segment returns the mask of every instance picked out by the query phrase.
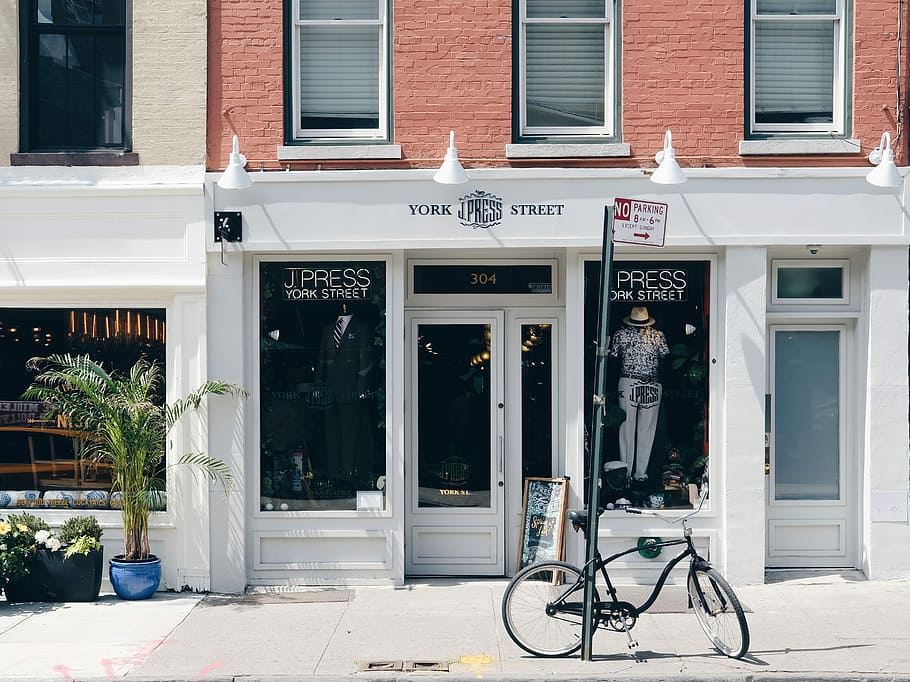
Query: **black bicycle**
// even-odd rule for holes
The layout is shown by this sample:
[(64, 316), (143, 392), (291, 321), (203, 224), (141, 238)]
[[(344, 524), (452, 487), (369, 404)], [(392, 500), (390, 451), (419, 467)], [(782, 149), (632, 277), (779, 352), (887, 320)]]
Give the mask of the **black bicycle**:
[[(602, 600), (595, 584), (593, 610), (594, 626), (626, 633), (629, 649), (639, 646), (630, 633), (639, 616), (653, 605), (665, 584), (672, 568), (689, 557), (687, 588), (689, 604), (703, 630), (717, 650), (732, 658), (741, 658), (749, 648), (749, 630), (741, 603), (726, 580), (697, 551), (692, 541), (692, 529), (686, 524), (689, 518), (700, 511), (706, 496), (706, 489), (694, 510), (670, 520), (649, 509), (627, 508), (626, 513), (653, 515), (670, 524), (681, 524), (683, 538), (668, 540), (655, 540), (644, 547), (653, 554), (659, 548), (684, 545), (683, 551), (667, 562), (647, 599), (639, 606), (621, 600), (607, 570), (607, 565), (626, 555), (641, 551), (643, 547), (638, 545), (603, 559), (598, 550), (593, 559), (595, 571), (601, 574), (609, 599)], [(513, 577), (503, 594), (502, 615), (506, 631), (518, 646), (536, 656), (556, 657), (572, 654), (581, 647), (584, 598), (584, 570), (562, 561), (547, 561), (528, 566)], [(580, 529), (587, 535), (587, 511), (569, 511), (568, 516), (576, 532)]]

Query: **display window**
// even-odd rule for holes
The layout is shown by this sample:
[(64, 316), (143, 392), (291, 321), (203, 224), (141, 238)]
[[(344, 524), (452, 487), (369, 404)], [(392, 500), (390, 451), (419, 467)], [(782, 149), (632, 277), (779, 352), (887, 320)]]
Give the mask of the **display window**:
[[(139, 358), (158, 363), (165, 372), (166, 313), (163, 308), (123, 309), (1, 308), (0, 313), (0, 508), (118, 508), (119, 493), (113, 491), (110, 470), (90, 457), (82, 457), (84, 442), (63, 424), (48, 420), (46, 406), (39, 401), (22, 400), (21, 395), (31, 383), (35, 372), (27, 368), (28, 359), (56, 354), (88, 355), (109, 371), (127, 372)], [(158, 509), (165, 508), (162, 496)], [(161, 478), (166, 474), (162, 465)]]
[[(655, 508), (685, 508), (695, 501), (705, 482), (709, 455), (708, 422), (710, 263), (706, 261), (615, 261), (611, 267), (605, 407), (598, 411), (604, 426), (601, 505), (611, 509), (625, 505)], [(585, 472), (589, 471), (592, 425), (601, 263), (589, 260), (585, 265), (585, 356)]]
[(378, 511), (385, 509), (386, 433), (386, 266), (384, 261), (348, 261), (266, 262), (260, 263), (260, 465), (259, 470), (260, 510), (266, 512), (334, 510)]

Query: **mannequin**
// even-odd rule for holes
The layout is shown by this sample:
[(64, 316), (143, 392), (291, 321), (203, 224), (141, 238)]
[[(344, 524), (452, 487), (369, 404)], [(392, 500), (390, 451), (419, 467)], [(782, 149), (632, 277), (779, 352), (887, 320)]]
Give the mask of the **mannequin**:
[(627, 471), (639, 482), (647, 480), (647, 471), (654, 439), (662, 393), (662, 387), (659, 381), (660, 360), (669, 354), (669, 349), (663, 332), (654, 329), (655, 319), (649, 315), (647, 307), (633, 307), (628, 317), (623, 320), (624, 326), (613, 335), (609, 353), (621, 360), (620, 376), (618, 384), (619, 404), (627, 416), (619, 428), (619, 445), (620, 459), (626, 466)]
[(358, 467), (358, 452), (368, 459), (373, 453), (369, 441), (369, 429), (365, 427), (367, 388), (367, 375), (370, 369), (369, 354), (371, 336), (369, 326), (359, 322), (356, 315), (348, 310), (347, 304), (342, 304), (336, 317), (323, 329), (316, 372), (316, 381), (325, 387), (328, 406), (325, 413), (326, 467), (332, 475), (344, 478), (349, 477)]

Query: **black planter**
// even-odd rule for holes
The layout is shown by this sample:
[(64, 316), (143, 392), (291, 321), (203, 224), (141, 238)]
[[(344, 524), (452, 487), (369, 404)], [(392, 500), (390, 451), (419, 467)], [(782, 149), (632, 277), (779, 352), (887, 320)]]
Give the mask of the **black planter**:
[(4, 590), (8, 602), (89, 602), (97, 599), (103, 575), (103, 547), (83, 555), (78, 553), (65, 560), (63, 551), (38, 550), (31, 572), (10, 582)]

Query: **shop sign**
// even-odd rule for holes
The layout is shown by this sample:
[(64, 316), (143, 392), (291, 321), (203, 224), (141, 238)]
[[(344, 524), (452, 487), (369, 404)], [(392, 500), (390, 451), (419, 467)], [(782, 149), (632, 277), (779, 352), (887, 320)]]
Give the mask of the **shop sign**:
[(562, 216), (565, 208), (565, 204), (547, 203), (528, 203), (508, 204), (500, 197), (479, 189), (459, 198), (458, 204), (407, 204), (411, 217), (439, 217), (450, 216), (458, 219), (461, 225), (475, 229), (487, 229), (500, 225), (505, 215), (520, 217), (543, 217)]
[(0, 401), (0, 426), (22, 426), (33, 425), (42, 421), (42, 417), (49, 411), (49, 406), (41, 401)]
[(615, 262), (613, 270), (613, 285), (610, 292), (610, 301), (634, 303), (641, 302), (682, 302), (687, 300), (688, 288), (688, 273), (686, 269), (673, 267), (637, 268), (626, 268)]
[(664, 247), (666, 225), (667, 203), (645, 201), (622, 198), (616, 198), (614, 204), (613, 235), (613, 242), (658, 247)]
[(290, 267), (284, 268), (283, 291), (283, 300), (292, 301), (364, 300), (369, 300), (371, 293), (370, 288), (373, 282), (373, 278), (370, 268), (361, 265), (351, 266), (340, 263), (336, 266)]

